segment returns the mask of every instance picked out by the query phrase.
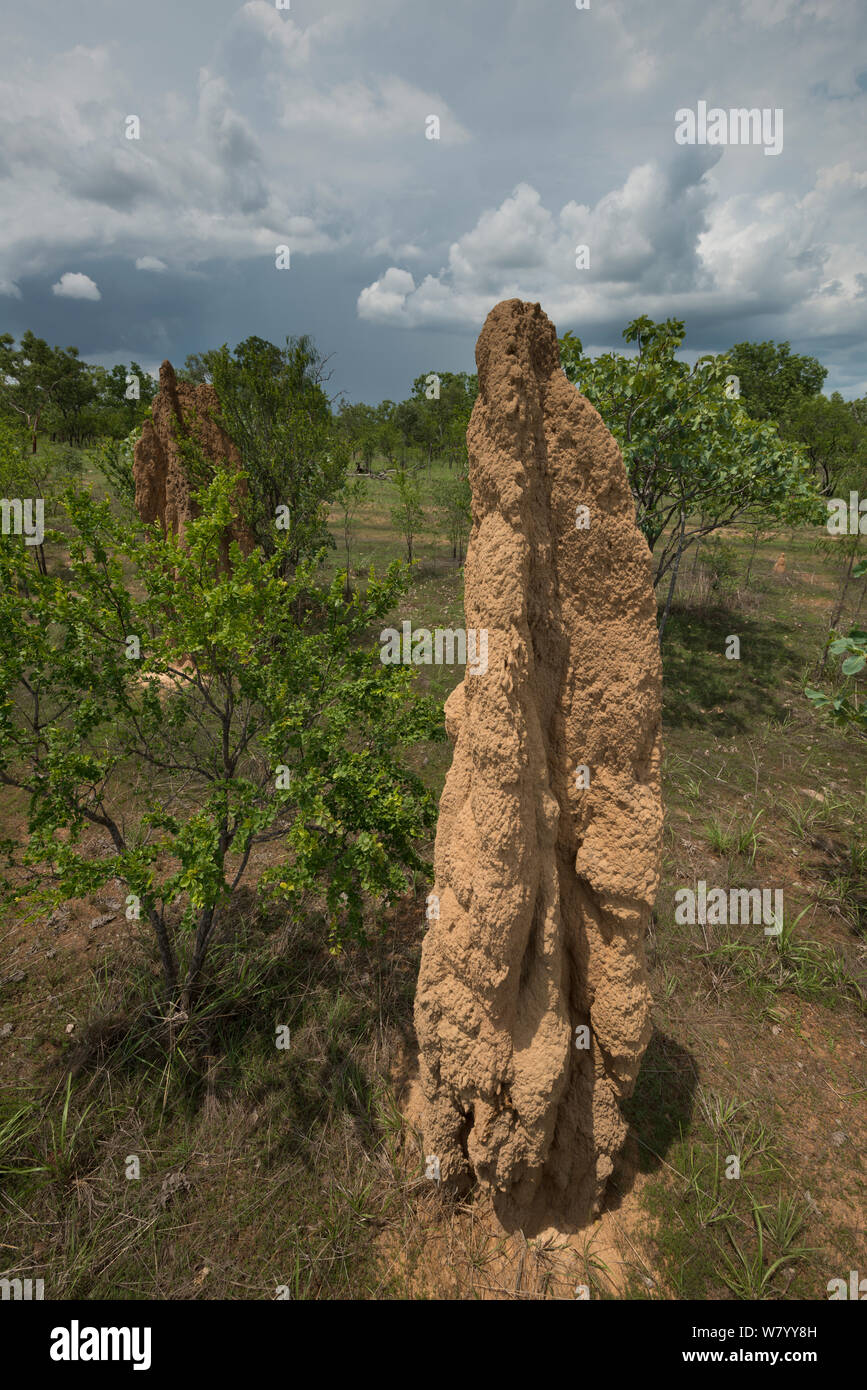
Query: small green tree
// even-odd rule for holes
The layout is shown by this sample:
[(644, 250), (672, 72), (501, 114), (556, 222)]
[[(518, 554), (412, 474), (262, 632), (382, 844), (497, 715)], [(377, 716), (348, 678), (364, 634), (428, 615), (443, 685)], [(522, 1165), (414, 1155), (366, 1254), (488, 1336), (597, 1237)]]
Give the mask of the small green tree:
[(774, 425), (752, 420), (726, 385), (732, 366), (726, 357), (701, 357), (692, 369), (674, 356), (684, 340), (684, 324), (674, 319), (656, 324), (646, 317), (633, 321), (623, 332), (627, 342), (636, 344), (636, 356), (607, 353), (593, 359), (585, 358), (580, 340), (567, 333), (561, 343), (561, 357), (566, 374), (595, 405), (620, 446), (636, 505), (636, 519), (654, 555), (654, 585), (668, 577), (668, 592), (660, 623), (660, 637), (665, 629), (682, 556), (697, 540), (745, 516), (765, 516), (789, 523), (824, 520), (826, 514), (803, 452), (797, 445), (782, 441)]
[(158, 382), (136, 362), (132, 361), (128, 366), (117, 364), (110, 369), (91, 368), (98, 390), (98, 405), (95, 421), (95, 434), (123, 440), (140, 427), (158, 390)]
[(398, 500), (390, 509), (391, 521), (404, 537), (408, 564), (413, 565), (414, 545), (419, 531), (425, 523), (425, 515), (421, 500), (420, 489), (417, 477), (404, 468), (397, 468), (395, 475), (395, 483), (398, 493)]
[[(863, 566), (858, 557), (862, 534), (859, 526), (843, 535), (834, 537), (824, 534), (815, 543), (814, 549), (824, 556), (839, 576), (839, 584), (829, 621), (829, 634), (817, 664), (816, 673), (820, 677), (825, 669), (830, 651), (830, 644), (837, 635), (837, 628), (843, 614), (852, 582), (864, 574)], [(862, 586), (862, 601), (864, 595)]]
[(135, 445), (141, 434), (141, 427), (135, 427), (123, 440), (109, 437), (99, 442), (96, 447), (95, 454), (97, 465), (105, 478), (116, 501), (128, 517), (135, 513), (135, 484), (133, 472)]
[(340, 407), (337, 426), (348, 447), (352, 461), (360, 462), (363, 472), (370, 473), (377, 446), (377, 417), (374, 408), (363, 403), (353, 403), (343, 402)]
[(98, 388), (93, 368), (79, 358), (78, 349), (72, 346), (62, 354), (55, 348), (63, 369), (52, 389), (50, 402), (46, 415), (46, 422), (52, 433), (52, 438), (80, 447), (87, 438), (95, 434), (97, 427), (97, 402)]
[[(60, 497), (64, 488), (80, 470), (80, 456), (77, 451), (59, 446), (43, 446), (38, 453), (31, 453), (29, 431), (13, 417), (0, 416), (0, 498), (41, 501), (46, 526), (57, 520)], [(37, 568), (45, 574), (47, 564), (44, 540), (35, 544), (28, 544), (27, 551)]]
[(383, 457), (389, 467), (403, 468), (404, 464), (401, 460), (406, 448), (406, 443), (398, 419), (398, 407), (391, 400), (383, 400), (376, 409), (375, 438), (377, 450)]
[[(228, 347), (201, 355), (218, 396), (224, 426), (239, 450), (249, 479), (251, 527), (258, 543), (269, 557), (279, 551), (288, 570), (333, 544), (327, 528), (327, 508), (341, 486), (345, 472), (345, 452), (338, 447), (328, 400), (322, 385), (325, 364), (309, 337), (287, 339), (284, 349), (255, 336), (244, 341), (230, 354)], [(288, 546), (279, 545), (281, 534), (288, 536)]]
[(34, 470), (36, 466), (34, 461), (26, 455), (25, 450), (29, 443), (22, 425), (13, 418), (0, 416), (0, 494), (4, 497), (38, 495), (31, 489), (35, 478)]
[(460, 472), (438, 480), (433, 485), (433, 498), (438, 514), (441, 527), (451, 547), (452, 558), (463, 564), (465, 544), (472, 524), (471, 501), (471, 492), (468, 475)]
[(756, 343), (745, 341), (732, 346), (725, 355), (731, 373), (738, 377), (740, 399), (748, 415), (753, 419), (770, 421), (780, 426), (800, 404), (816, 396), (821, 390), (828, 371), (813, 356), (792, 353), (788, 341), (778, 343), (771, 341)]
[(351, 546), (353, 523), (357, 512), (365, 497), (365, 481), (361, 478), (347, 476), (337, 496), (337, 501), (340, 508), (346, 563), (346, 595), (352, 594), (352, 565)]
[(27, 329), (16, 349), (14, 337), (8, 333), (0, 335), (0, 407), (17, 415), (28, 430), (32, 454), (36, 454), (39, 432), (49, 411), (64, 399), (68, 410), (74, 393), (74, 385), (82, 382), (85, 365), (78, 360), (78, 349), (53, 347)]
[(829, 498), (847, 495), (850, 484), (863, 492), (867, 483), (867, 429), (840, 394), (835, 391), (830, 398), (820, 395), (799, 399), (790, 408), (780, 425), (781, 434), (801, 444), (813, 468), (823, 495)]
[[(804, 693), (817, 709), (829, 714), (835, 723), (867, 734), (867, 699), (858, 697), (858, 679), (867, 667), (867, 630), (854, 625), (844, 637), (832, 629), (827, 642), (827, 652), (834, 657), (843, 657), (840, 671), (846, 682), (842, 690), (830, 695), (809, 686)], [(852, 577), (856, 579), (867, 577), (867, 559), (853, 569)], [(849, 682), (853, 683), (851, 694), (847, 688)]]
[(414, 380), (411, 400), (416, 406), (413, 418), (413, 441), (426, 456), (429, 467), (434, 456), (446, 459), (451, 467), (457, 466), (459, 470), (466, 471), (466, 432), (473, 406), (478, 393), (478, 381), (475, 374), (442, 371), (423, 374)]
[[(127, 888), (127, 915), (149, 921), (157, 943), (168, 1000), (189, 1013), (202, 986), (207, 952), (245, 873), (261, 894), (296, 905), (314, 895), (324, 901), (333, 943), (362, 933), (370, 900), (390, 900), (406, 889), (408, 872), (427, 869), (417, 849), (436, 816), (433, 801), (418, 778), (401, 763), (401, 749), (417, 738), (441, 737), (441, 713), (431, 701), (412, 693), (412, 675), (405, 667), (383, 665), (369, 641), (370, 626), (393, 608), (403, 583), (396, 562), (382, 580), (371, 574), (364, 594), (346, 603), (342, 573), (327, 587), (317, 588), (315, 560), (300, 564), (287, 579), (282, 552), (244, 556), (232, 545), (230, 573), (220, 563), (222, 541), (233, 515), (234, 479), (222, 471), (197, 496), (202, 513), (187, 527), (185, 549), (173, 537), (123, 524), (87, 493), (70, 488), (63, 498), (71, 531), (68, 582), (35, 572), (18, 537), (0, 537), (0, 783), (27, 794), (27, 830), (2, 842), (7, 862), (3, 894), (45, 903), (87, 895), (118, 878)], [(315, 593), (316, 628), (298, 621), (306, 592)], [(283, 849), (265, 868), (254, 851), (267, 841)], [(95, 850), (82, 842), (87, 827), (103, 832)]]

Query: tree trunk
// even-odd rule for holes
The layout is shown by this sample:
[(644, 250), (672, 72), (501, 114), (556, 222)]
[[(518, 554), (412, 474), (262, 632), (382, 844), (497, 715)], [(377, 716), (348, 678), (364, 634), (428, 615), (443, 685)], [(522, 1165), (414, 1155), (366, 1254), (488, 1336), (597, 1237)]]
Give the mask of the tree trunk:
[(346, 568), (346, 581), (344, 589), (345, 597), (349, 598), (352, 594), (351, 567), (351, 555), (349, 529), (347, 524), (344, 529), (344, 539), (347, 563)]
[(181, 1001), (181, 1009), (190, 1015), (213, 931), (216, 915), (216, 908), (212, 906), (201, 910), (193, 952), (183, 989)]
[[(696, 579), (698, 572), (700, 550), (703, 538), (699, 536), (696, 541), (695, 546), (693, 563), (691, 573), (691, 578), (693, 581)], [(703, 512), (700, 516), (700, 525), (703, 525), (704, 519)]]
[(660, 645), (668, 619), (672, 604), (673, 596), (677, 580), (680, 562), (683, 551), (683, 547), (685, 524), (685, 514), (682, 508), (680, 514), (680, 538), (665, 606), (659, 628), (658, 634)]
[(758, 526), (754, 532), (753, 543), (749, 558), (743, 586), (748, 589), (750, 581), (752, 565), (754, 560), (757, 549), (759, 534)]
[(170, 998), (173, 998), (177, 984), (177, 966), (163, 918), (156, 910), (152, 908), (147, 912), (157, 940), (167, 992)]

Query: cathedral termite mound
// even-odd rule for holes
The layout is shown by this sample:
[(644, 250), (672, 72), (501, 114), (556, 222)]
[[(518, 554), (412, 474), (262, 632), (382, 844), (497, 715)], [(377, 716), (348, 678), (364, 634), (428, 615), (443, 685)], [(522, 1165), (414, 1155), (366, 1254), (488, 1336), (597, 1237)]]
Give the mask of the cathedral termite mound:
[[(192, 494), (196, 489), (183, 456), (183, 441), (190, 440), (196, 444), (203, 457), (213, 468), (228, 467), (235, 471), (241, 468), (240, 453), (218, 420), (219, 400), (212, 385), (178, 381), (171, 363), (166, 360), (160, 365), (159, 390), (152, 403), (152, 418), (145, 420), (140, 437), (135, 446), (133, 471), (136, 509), (145, 523), (159, 522), (165, 534), (174, 533), (182, 543), (187, 522), (197, 514)], [(228, 568), (228, 551), (231, 540), (237, 540), (243, 553), (250, 554), (255, 538), (238, 514), (221, 545), (222, 568)], [(239, 478), (237, 488), (238, 502), (247, 494), (246, 481)]]
[(446, 703), (446, 723), (455, 751), (441, 800), (435, 851), (435, 873), (415, 1006), (421, 1082), (414, 1106), (422, 1133), (428, 1175), (461, 1192), (476, 1182), (492, 1193), (500, 1219), (527, 1230), (553, 1212), (576, 1228), (598, 1213), (627, 1129), (619, 1105), (632, 1089), (652, 1028), (643, 941), (658, 882), (662, 821), (660, 782), (661, 667), (648, 545), (635, 524), (635, 509), (619, 448), (595, 409), (568, 381), (560, 365), (556, 331), (539, 306), (514, 299), (497, 304), (486, 320), (476, 348), (480, 390), (468, 431), (473, 520), (465, 571), (466, 628), (487, 632), (488, 668), (468, 673)]

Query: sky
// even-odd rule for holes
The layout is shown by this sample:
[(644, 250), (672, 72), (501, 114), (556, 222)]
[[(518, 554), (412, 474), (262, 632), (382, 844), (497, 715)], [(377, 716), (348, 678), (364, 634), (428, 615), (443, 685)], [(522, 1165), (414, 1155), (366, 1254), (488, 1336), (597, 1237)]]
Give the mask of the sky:
[[(421, 372), (474, 370), (474, 345), (488, 310), (503, 297), (539, 301), (561, 333), (571, 329), (591, 352), (623, 348), (622, 329), (637, 315), (684, 320), (686, 361), (744, 340), (785, 339), (829, 368), (825, 388), (852, 398), (867, 393), (867, 16), (862, 0), (579, 0), (401, 0), (146, 0), (130, 6), (114, 0), (4, 0), (0, 29), (0, 332), (33, 332), (103, 365), (136, 360), (146, 369), (255, 334), (276, 342), (307, 332), (329, 359), (331, 392), (353, 400), (403, 399)], [(700, 102), (711, 109), (756, 108), (776, 123), (775, 143), (679, 143), (684, 109), (698, 114)]]

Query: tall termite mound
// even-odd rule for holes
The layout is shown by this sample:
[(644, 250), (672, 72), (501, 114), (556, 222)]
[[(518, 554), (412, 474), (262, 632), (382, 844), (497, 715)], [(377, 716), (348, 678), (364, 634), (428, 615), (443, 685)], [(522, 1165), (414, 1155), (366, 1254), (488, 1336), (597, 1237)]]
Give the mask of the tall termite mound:
[(553, 1211), (578, 1226), (598, 1212), (627, 1128), (618, 1103), (630, 1094), (651, 1030), (643, 940), (658, 881), (662, 819), (660, 784), (661, 669), (649, 549), (635, 522), (635, 509), (619, 448), (597, 412), (567, 379), (560, 365), (556, 330), (538, 305), (514, 299), (498, 304), (487, 317), (476, 348), (480, 392), (467, 430), (473, 519), (465, 573), (466, 625), (488, 633), (488, 669), (469, 670), (446, 704), (446, 726), (455, 750), (440, 805), (435, 851), (435, 875), (415, 1006), (420, 1053), (420, 1120), (429, 1175), (464, 1190), (475, 1179), (494, 1193), (498, 1214), (525, 1227)]
[[(174, 533), (183, 542), (187, 522), (195, 517), (197, 508), (191, 496), (198, 486), (190, 477), (183, 455), (183, 441), (188, 440), (197, 443), (205, 459), (215, 468), (231, 468), (234, 472), (241, 467), (240, 453), (218, 420), (219, 400), (213, 386), (178, 381), (171, 363), (167, 360), (160, 365), (159, 390), (152, 403), (152, 418), (145, 421), (134, 451), (135, 504), (141, 519), (147, 523), (159, 521), (165, 534)], [(243, 553), (248, 554), (253, 549), (254, 537), (239, 515), (221, 543), (221, 560), (224, 567), (228, 567), (228, 548), (233, 539), (238, 541)], [(246, 494), (246, 481), (239, 478), (236, 491), (239, 499)]]

